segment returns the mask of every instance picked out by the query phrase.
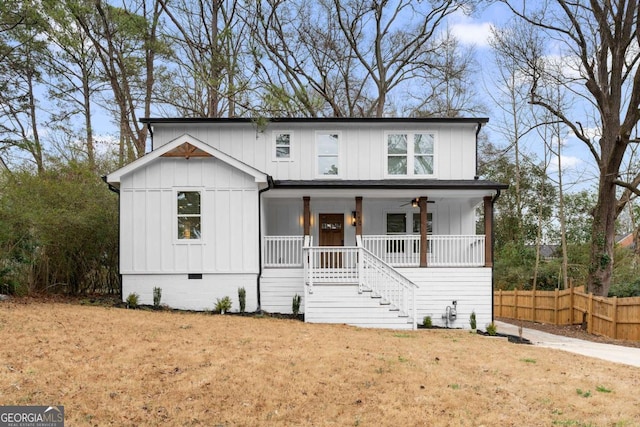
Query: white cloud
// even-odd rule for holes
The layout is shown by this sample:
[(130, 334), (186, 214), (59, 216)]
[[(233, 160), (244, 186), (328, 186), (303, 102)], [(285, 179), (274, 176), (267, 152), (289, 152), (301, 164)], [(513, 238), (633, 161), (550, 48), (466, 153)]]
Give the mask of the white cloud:
[(461, 22), (455, 23), (450, 27), (453, 34), (462, 44), (473, 45), (479, 47), (484, 47), (488, 46), (488, 42), (493, 24), (486, 22), (472, 22), (468, 19), (467, 22)]

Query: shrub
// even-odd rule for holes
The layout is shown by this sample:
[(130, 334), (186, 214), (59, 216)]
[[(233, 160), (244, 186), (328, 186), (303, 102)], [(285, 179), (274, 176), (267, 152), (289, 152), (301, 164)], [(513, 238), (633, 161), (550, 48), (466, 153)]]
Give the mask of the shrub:
[(220, 299), (218, 297), (215, 307), (215, 311), (220, 312), (218, 313), (223, 314), (226, 312), (230, 311), (232, 307), (232, 303), (230, 297), (226, 296), (224, 298)]
[(153, 292), (153, 302), (154, 308), (158, 309), (160, 306), (161, 299), (162, 289), (158, 287), (154, 287)]
[(127, 308), (129, 308), (134, 309), (138, 307), (139, 301), (139, 295), (136, 293), (131, 293), (127, 296), (126, 300)]
[(240, 312), (243, 313), (245, 312), (246, 304), (246, 291), (244, 287), (242, 287), (238, 289), (238, 294), (239, 302)]
[(472, 330), (476, 330), (477, 326), (476, 317), (475, 311), (472, 311), (471, 315), (470, 313), (470, 326)]
[(432, 320), (431, 316), (425, 316), (423, 319), (423, 326), (426, 328), (432, 328), (433, 324), (432, 325)]
[(616, 283), (612, 285), (609, 291), (608, 297), (615, 297), (613, 296), (622, 297), (635, 297), (640, 296), (640, 280), (636, 280), (635, 282), (620, 283)]
[(293, 298), (292, 305), (292, 311), (294, 315), (295, 316), (296, 316), (300, 313), (301, 297), (297, 294), (295, 294)]
[(486, 332), (491, 336), (496, 336), (497, 334), (497, 325), (493, 322), (486, 326)]

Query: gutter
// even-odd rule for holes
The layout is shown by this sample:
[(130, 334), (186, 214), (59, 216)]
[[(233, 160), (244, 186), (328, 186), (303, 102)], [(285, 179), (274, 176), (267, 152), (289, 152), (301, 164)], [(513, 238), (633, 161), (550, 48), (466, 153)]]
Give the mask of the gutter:
[(116, 187), (107, 182), (107, 176), (105, 175), (100, 178), (108, 185), (109, 190), (117, 194), (120, 194), (120, 192), (119, 188)]
[(476, 151), (475, 162), (476, 163), (475, 168), (475, 174), (474, 179), (478, 180), (479, 178), (479, 174), (478, 167), (479, 169), (478, 162), (479, 153), (478, 140), (478, 136), (482, 128), (482, 122), (478, 120), (477, 125), (477, 129), (475, 135), (475, 147)]
[(257, 277), (257, 311), (261, 313), (261, 276), (263, 271), (262, 248), (262, 194), (267, 191), (271, 189), (274, 185), (273, 180), (271, 176), (267, 176), (267, 182), (268, 184), (266, 188), (259, 190), (258, 195), (258, 251), (259, 269)]
[(491, 288), (492, 301), (491, 308), (491, 321), (494, 322), (495, 321), (494, 310), (495, 284), (494, 270), (495, 264), (495, 247), (494, 243), (495, 225), (495, 212), (494, 207), (495, 203), (501, 195), (501, 190), (497, 188), (496, 193), (492, 199), (491, 203), (492, 207), (492, 221), (491, 230), (492, 228), (491, 243), (492, 269), (491, 274), (492, 272), (491, 279), (492, 277)]
[[(119, 292), (119, 296), (121, 301), (123, 300), (122, 273), (121, 275), (119, 266), (120, 262), (120, 237), (118, 240), (118, 247), (117, 251), (118, 263)], [(120, 190), (116, 187), (107, 182), (107, 176), (105, 175), (101, 177), (104, 182), (108, 185), (109, 190), (119, 195), (120, 195)], [(118, 197), (118, 232), (120, 232), (120, 226), (121, 228), (120, 220), (121, 216), (120, 215), (120, 209), (121, 199), (122, 198)]]

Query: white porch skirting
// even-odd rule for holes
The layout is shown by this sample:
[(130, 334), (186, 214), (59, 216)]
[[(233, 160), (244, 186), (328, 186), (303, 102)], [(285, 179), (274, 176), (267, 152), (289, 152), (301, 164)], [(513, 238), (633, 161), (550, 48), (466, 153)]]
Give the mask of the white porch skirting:
[[(425, 316), (431, 316), (434, 326), (447, 326), (447, 322), (441, 316), (445, 314), (447, 306), (452, 306), (452, 301), (457, 301), (457, 315), (455, 320), (448, 322), (448, 327), (470, 329), (469, 318), (472, 311), (476, 313), (478, 329), (483, 329), (491, 322), (492, 298), (491, 268), (480, 267), (476, 268), (401, 268), (395, 269), (417, 285), (417, 317), (419, 325)], [(268, 312), (279, 313), (291, 313), (292, 298), (296, 293), (304, 298), (303, 269), (288, 269), (265, 269), (261, 281), (261, 293), (262, 309)], [(318, 297), (326, 298), (334, 290), (333, 296), (334, 304), (340, 304), (343, 299), (339, 285), (319, 285), (314, 285), (314, 293), (307, 297), (313, 299), (319, 287), (323, 287)], [(317, 313), (311, 315), (315, 322), (358, 324), (344, 319), (339, 320), (337, 314), (328, 318)], [(301, 309), (309, 305), (309, 301), (303, 301)]]

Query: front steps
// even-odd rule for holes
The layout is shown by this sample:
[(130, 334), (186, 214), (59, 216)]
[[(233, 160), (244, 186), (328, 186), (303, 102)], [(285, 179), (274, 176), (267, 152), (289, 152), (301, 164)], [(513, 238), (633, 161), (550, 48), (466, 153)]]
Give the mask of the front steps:
[(337, 323), (370, 328), (412, 329), (413, 325), (410, 317), (401, 315), (397, 309), (373, 295), (371, 291), (358, 292), (358, 284), (315, 284), (313, 288), (313, 294), (306, 293), (305, 321), (312, 323)]

